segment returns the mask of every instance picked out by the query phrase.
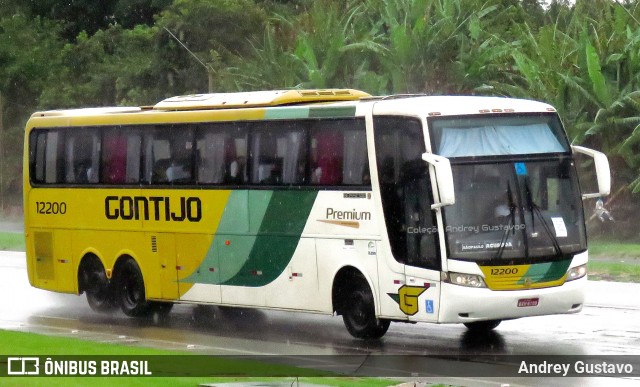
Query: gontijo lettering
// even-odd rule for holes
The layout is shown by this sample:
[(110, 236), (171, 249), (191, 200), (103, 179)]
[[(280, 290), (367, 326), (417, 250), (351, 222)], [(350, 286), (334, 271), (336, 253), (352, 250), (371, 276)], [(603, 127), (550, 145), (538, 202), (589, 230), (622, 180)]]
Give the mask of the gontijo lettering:
[(178, 201), (172, 201), (170, 197), (154, 196), (147, 197), (143, 196), (107, 196), (105, 199), (105, 215), (107, 219), (138, 220), (142, 219), (147, 220), (152, 219), (156, 221), (175, 221), (180, 222), (184, 221), (195, 222), (199, 222), (202, 217), (202, 206), (200, 198), (196, 197), (180, 197)]

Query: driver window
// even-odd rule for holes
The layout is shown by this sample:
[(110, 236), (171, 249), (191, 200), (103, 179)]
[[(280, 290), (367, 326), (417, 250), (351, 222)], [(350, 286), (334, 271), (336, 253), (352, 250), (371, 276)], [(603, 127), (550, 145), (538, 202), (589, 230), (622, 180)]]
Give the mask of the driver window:
[(421, 156), (425, 151), (424, 139), (420, 122), (414, 119), (398, 117), (375, 117), (374, 121), (377, 167), (384, 215), (392, 251), (396, 260), (410, 265), (439, 270), (440, 266), (437, 242), (437, 233), (435, 215), (431, 209), (433, 201), (430, 178), (427, 163), (423, 161)]

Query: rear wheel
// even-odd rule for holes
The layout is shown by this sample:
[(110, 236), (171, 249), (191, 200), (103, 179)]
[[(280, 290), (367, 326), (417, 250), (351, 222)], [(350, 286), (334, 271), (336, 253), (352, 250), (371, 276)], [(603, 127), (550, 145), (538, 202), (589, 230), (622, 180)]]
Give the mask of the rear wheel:
[(357, 282), (348, 295), (342, 311), (344, 323), (351, 336), (362, 339), (377, 339), (383, 336), (387, 331), (390, 324), (389, 320), (378, 319), (375, 314), (375, 307), (372, 293), (366, 281), (362, 280)]
[(485, 321), (479, 321), (464, 323), (468, 330), (479, 333), (492, 331), (494, 329), (500, 324), (502, 320), (487, 320)]
[(111, 312), (117, 308), (114, 292), (110, 283), (106, 276), (105, 270), (102, 264), (98, 258), (94, 256), (90, 256), (85, 259), (81, 265), (79, 277), (80, 283), (80, 288), (85, 292), (88, 303), (92, 310), (99, 312)]
[(153, 304), (147, 301), (145, 291), (143, 276), (137, 263), (132, 259), (127, 259), (118, 269), (116, 274), (117, 294), (117, 298), (122, 311), (127, 315), (133, 317), (142, 317), (150, 315), (153, 311)]

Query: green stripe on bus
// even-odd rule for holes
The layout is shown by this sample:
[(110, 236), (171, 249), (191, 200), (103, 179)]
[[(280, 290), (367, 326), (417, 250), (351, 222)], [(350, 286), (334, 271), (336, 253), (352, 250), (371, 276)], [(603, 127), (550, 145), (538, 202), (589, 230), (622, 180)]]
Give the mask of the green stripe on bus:
[(314, 191), (274, 191), (263, 219), (250, 255), (241, 270), (231, 279), (222, 283), (224, 285), (247, 286), (254, 287), (263, 286), (273, 281), (284, 271), (291, 260), (298, 244), (318, 192)]
[[(232, 285), (239, 286), (262, 286), (274, 281), (285, 269), (294, 254), (318, 191), (280, 191), (261, 190), (257, 191), (233, 191), (229, 198), (216, 235), (201, 265), (182, 282)], [(243, 207), (249, 208), (249, 212), (236, 210)], [(211, 266), (217, 269), (210, 272)], [(239, 219), (246, 216), (247, 221)]]
[(520, 285), (524, 284), (526, 279), (530, 279), (533, 283), (548, 282), (560, 279), (566, 272), (570, 264), (571, 260), (563, 260), (554, 262), (535, 264), (531, 265), (529, 269), (516, 284)]
[(356, 112), (356, 106), (340, 106), (338, 107), (314, 107), (310, 108), (309, 115), (310, 118), (320, 118), (343, 117), (354, 117)]
[(265, 112), (265, 119), (294, 119), (309, 118), (309, 107), (289, 107), (287, 108), (279, 108), (267, 109)]

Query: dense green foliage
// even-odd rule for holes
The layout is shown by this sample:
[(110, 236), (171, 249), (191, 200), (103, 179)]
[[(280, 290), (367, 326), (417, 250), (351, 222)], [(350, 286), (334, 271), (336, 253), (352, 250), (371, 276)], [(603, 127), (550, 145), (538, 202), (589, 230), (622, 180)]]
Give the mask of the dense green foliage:
[(588, 0), (567, 1), (507, 0), (202, 0), (16, 1), (0, 3), (0, 128), (2, 134), (1, 197), (19, 198), (21, 131), (29, 113), (38, 109), (129, 104), (148, 105), (168, 96), (198, 92), (292, 88), (351, 87), (374, 93), (485, 94), (528, 98), (550, 102), (560, 111), (572, 141), (606, 151), (611, 161), (614, 185), (611, 205), (626, 215), (640, 191), (640, 4), (636, 1)]

